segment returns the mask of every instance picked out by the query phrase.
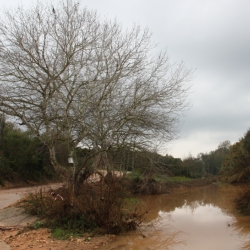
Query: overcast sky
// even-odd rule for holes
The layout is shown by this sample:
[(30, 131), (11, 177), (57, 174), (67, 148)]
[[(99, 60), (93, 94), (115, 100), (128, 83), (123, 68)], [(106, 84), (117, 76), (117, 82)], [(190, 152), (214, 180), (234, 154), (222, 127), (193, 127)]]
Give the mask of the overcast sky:
[[(131, 26), (135, 23), (149, 29), (152, 33), (152, 41), (158, 44), (159, 50), (167, 50), (171, 63), (184, 61), (186, 67), (195, 69), (195, 76), (192, 82), (192, 88), (189, 97), (191, 106), (185, 117), (182, 118), (182, 124), (180, 132), (180, 138), (171, 144), (167, 145), (168, 151), (160, 151), (164, 154), (168, 153), (176, 157), (184, 158), (191, 154), (196, 157), (198, 153), (211, 151), (216, 149), (220, 142), (228, 140), (233, 144), (240, 139), (250, 126), (250, 0), (244, 0), (125, 0), (81, 0), (81, 5), (96, 10), (101, 16), (117, 20), (125, 26)], [(17, 7), (18, 3), (26, 6), (36, 0), (0, 0), (1, 7)], [(51, 4), (56, 5), (57, 0), (50, 0)]]

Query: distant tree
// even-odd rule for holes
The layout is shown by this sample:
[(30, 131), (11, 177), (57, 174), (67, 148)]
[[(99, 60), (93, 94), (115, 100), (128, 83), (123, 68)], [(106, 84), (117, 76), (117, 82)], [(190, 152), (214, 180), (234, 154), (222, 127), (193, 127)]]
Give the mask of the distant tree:
[(249, 181), (250, 173), (250, 155), (249, 146), (250, 130), (248, 130), (244, 136), (243, 138), (242, 138), (237, 142), (231, 146), (230, 146), (228, 154), (226, 156), (224, 161), (220, 172), (219, 173), (221, 177), (231, 182), (244, 182)]
[(186, 158), (182, 161), (182, 167), (184, 171), (185, 175), (184, 176), (192, 178), (199, 178), (203, 176), (205, 172), (204, 168), (204, 164), (199, 158), (195, 158), (195, 157), (190, 156)]
[(228, 140), (221, 142), (218, 147), (218, 151), (219, 150), (223, 151), (227, 153), (230, 148), (231, 144), (232, 143)]
[(7, 115), (15, 118), (43, 143), (48, 147), (52, 164), (57, 172), (68, 179), (72, 174), (71, 169), (59, 162), (56, 153), (56, 146), (59, 141), (63, 142), (73, 160), (73, 181), (85, 165), (79, 165), (76, 155), (77, 147), (82, 146), (92, 150), (93, 167), (98, 167), (101, 163), (110, 171), (113, 165), (110, 153), (110, 148), (131, 148), (139, 150), (152, 148), (154, 144), (160, 141), (166, 142), (175, 138), (178, 128), (178, 118), (187, 106), (186, 99), (191, 73), (183, 64), (175, 66), (170, 64), (165, 52), (153, 57), (152, 45), (148, 30), (142, 30), (138, 25), (129, 31), (123, 31), (121, 26), (115, 22), (107, 21), (100, 21), (95, 12), (80, 8), (78, 2), (68, 0), (59, 2), (52, 12), (51, 6), (38, 2), (36, 6), (29, 9), (20, 8), (16, 11), (6, 11), (0, 23), (0, 111)]
[(248, 129), (248, 130), (245, 134), (243, 142), (243, 145), (245, 149), (248, 153), (250, 156), (250, 129)]
[(162, 160), (165, 168), (168, 169), (168, 172), (175, 176), (184, 176), (186, 173), (182, 165), (182, 160), (179, 158), (174, 158), (174, 157), (170, 155), (166, 155)]
[(221, 168), (225, 158), (229, 151), (231, 143), (229, 142), (231, 141), (225, 141), (221, 143), (220, 143), (217, 149), (208, 153), (202, 153), (198, 156), (204, 163), (206, 173), (214, 175), (217, 175)]

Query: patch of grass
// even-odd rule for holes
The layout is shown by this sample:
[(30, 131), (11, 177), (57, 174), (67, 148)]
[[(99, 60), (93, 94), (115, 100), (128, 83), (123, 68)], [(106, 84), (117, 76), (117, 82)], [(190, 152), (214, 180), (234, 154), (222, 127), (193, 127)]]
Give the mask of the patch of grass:
[[(151, 177), (157, 182), (167, 182), (174, 183), (187, 182), (191, 180), (193, 179), (183, 176), (176, 176), (170, 177), (166, 175), (162, 174), (155, 174)], [(144, 180), (145, 178), (145, 176), (138, 171), (134, 171), (134, 172), (127, 175), (126, 178), (137, 183)]]
[(134, 171), (134, 172), (127, 174), (126, 177), (128, 180), (138, 182), (144, 178), (142, 173), (138, 171)]
[(122, 208), (126, 211), (128, 211), (132, 212), (136, 210), (137, 209), (141, 206), (141, 201), (137, 198), (128, 198), (124, 199), (124, 208)]
[(34, 226), (35, 229), (38, 229), (44, 226), (44, 223), (41, 221), (37, 221)]
[(60, 240), (68, 240), (72, 238), (78, 237), (84, 235), (82, 234), (81, 234), (72, 230), (68, 230), (61, 228), (56, 228), (51, 231), (52, 235), (52, 237), (57, 239)]
[(163, 175), (160, 175), (153, 178), (158, 182), (165, 182), (176, 183), (187, 182), (193, 179), (187, 177), (181, 176), (177, 176), (171, 177)]
[(137, 198), (128, 198), (124, 199), (125, 203), (130, 205), (131, 204), (136, 204), (136, 205), (140, 204), (141, 201)]
[(52, 230), (52, 232), (51, 232), (53, 237), (57, 239), (64, 240), (66, 239), (66, 233), (63, 229), (59, 228), (55, 228), (57, 229)]
[(84, 211), (80, 212), (82, 211), (75, 212), (71, 211), (71, 213), (64, 217), (59, 220), (55, 220), (50, 223), (50, 227), (51, 226), (54, 228), (62, 228), (63, 230), (70, 231), (74, 232), (74, 234), (82, 233), (83, 231), (86, 232), (91, 231), (97, 228), (97, 226), (95, 222), (90, 219), (85, 217), (84, 215), (80, 215), (80, 213), (84, 213)]

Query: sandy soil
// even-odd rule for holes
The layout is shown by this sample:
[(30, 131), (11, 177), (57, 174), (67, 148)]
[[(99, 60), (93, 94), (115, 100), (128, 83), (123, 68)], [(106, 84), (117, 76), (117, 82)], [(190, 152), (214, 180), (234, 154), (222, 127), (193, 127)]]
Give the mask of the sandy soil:
[(107, 244), (111, 242), (115, 239), (115, 236), (113, 235), (96, 236), (92, 238), (86, 236), (82, 238), (73, 238), (70, 240), (59, 240), (52, 238), (49, 229), (43, 229), (31, 230), (18, 230), (14, 229), (10, 230), (0, 230), (0, 239), (10, 245), (11, 249), (16, 250), (38, 249), (45, 250), (91, 250), (98, 249), (102, 246)]

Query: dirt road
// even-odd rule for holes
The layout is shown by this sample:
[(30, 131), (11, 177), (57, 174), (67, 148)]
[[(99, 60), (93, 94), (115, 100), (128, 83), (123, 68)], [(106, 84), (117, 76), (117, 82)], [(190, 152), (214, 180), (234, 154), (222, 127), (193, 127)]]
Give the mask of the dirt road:
[(46, 189), (48, 190), (50, 188), (54, 189), (59, 187), (63, 184), (52, 184), (48, 185), (44, 185), (29, 187), (20, 188), (4, 189), (0, 189), (0, 209), (6, 208), (7, 207), (15, 203), (19, 200), (26, 194), (28, 193), (37, 191), (42, 188), (46, 190)]

